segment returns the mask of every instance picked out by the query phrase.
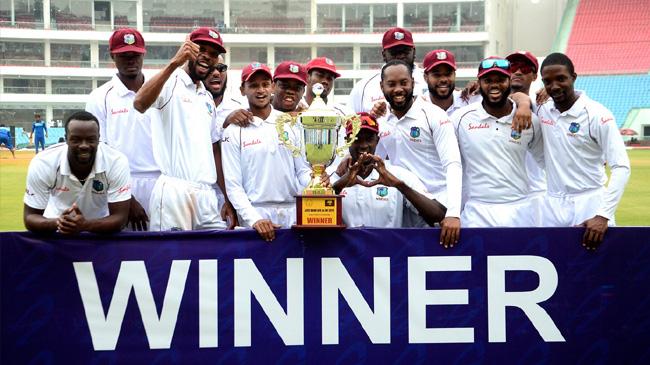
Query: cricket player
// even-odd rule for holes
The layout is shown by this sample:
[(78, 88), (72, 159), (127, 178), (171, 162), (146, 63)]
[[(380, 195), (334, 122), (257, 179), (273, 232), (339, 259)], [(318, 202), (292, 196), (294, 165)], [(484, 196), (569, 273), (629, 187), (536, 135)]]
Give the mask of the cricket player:
[(32, 128), (31, 132), (29, 136), (30, 140), (33, 138), (35, 149), (35, 153), (38, 154), (40, 145), (42, 151), (45, 149), (45, 140), (48, 136), (47, 125), (45, 121), (41, 119), (41, 115), (37, 113), (34, 116), (34, 121), (32, 124)]
[(4, 145), (11, 153), (14, 159), (16, 158), (15, 155), (15, 149), (13, 145), (12, 137), (10, 131), (11, 130), (4, 125), (5, 124), (0, 124), (0, 146)]
[[(553, 227), (582, 225), (587, 228), (581, 244), (589, 249), (595, 249), (602, 241), (608, 226), (615, 225), (615, 212), (630, 175), (630, 162), (615, 120), (611, 112), (602, 105), (592, 100), (582, 91), (574, 90), (574, 83), (577, 77), (572, 61), (563, 53), (552, 53), (546, 57), (541, 66), (541, 75), (544, 86), (552, 101), (541, 105), (538, 112), (544, 139), (545, 162), (548, 181), (548, 191), (543, 212), (543, 225)], [(603, 161), (609, 165), (611, 175), (606, 187), (607, 177)]]
[(64, 234), (74, 234), (84, 231), (96, 233), (108, 233), (120, 231), (127, 221), (131, 196), (130, 189), (129, 165), (126, 156), (114, 148), (100, 142), (99, 121), (90, 113), (82, 111), (71, 115), (65, 122), (66, 143), (57, 145), (39, 154), (29, 164), (24, 200), (24, 224), (27, 229), (34, 232), (44, 233), (57, 231)]
[(533, 115), (533, 127), (520, 132), (510, 129), (515, 111), (515, 104), (508, 97), (511, 91), (510, 64), (506, 59), (491, 57), (480, 62), (478, 70), (478, 77), (482, 101), (459, 109), (452, 117), (462, 158), (463, 172), (463, 183), (466, 199), (462, 212), (461, 219), (465, 227), (530, 227), (537, 226), (539, 222), (539, 210), (535, 205), (537, 201), (530, 199), (527, 177), (526, 158), (528, 151), (532, 152), (538, 163), (543, 164), (543, 142), (538, 120)]

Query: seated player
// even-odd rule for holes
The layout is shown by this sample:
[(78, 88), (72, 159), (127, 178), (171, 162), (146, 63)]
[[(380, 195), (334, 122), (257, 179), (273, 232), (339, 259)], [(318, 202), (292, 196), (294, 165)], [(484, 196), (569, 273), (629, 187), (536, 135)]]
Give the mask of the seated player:
[(99, 233), (119, 232), (127, 221), (131, 196), (129, 166), (126, 156), (109, 146), (99, 142), (99, 122), (92, 114), (82, 111), (73, 114), (64, 122), (67, 143), (53, 146), (39, 154), (32, 160), (29, 166), (24, 201), (24, 224), (28, 230), (41, 233), (58, 231), (64, 234), (74, 234), (84, 231)]
[[(445, 218), (446, 208), (427, 193), (424, 184), (411, 172), (403, 168), (395, 166), (375, 155), (375, 149), (379, 140), (379, 127), (374, 117), (367, 113), (359, 113), (361, 121), (361, 128), (357, 137), (349, 149), (351, 158), (346, 172), (341, 176), (334, 174), (332, 178), (334, 191), (345, 196), (342, 200), (343, 221), (349, 227), (370, 226), (368, 227), (401, 228), (404, 214), (419, 214), (428, 225), (432, 226)], [(353, 128), (349, 122), (346, 128), (346, 135), (350, 136)]]
[[(295, 197), (309, 183), (311, 170), (303, 155), (296, 156), (280, 141), (276, 127), (276, 119), (283, 114), (271, 107), (271, 96), (273, 88), (272, 75), (267, 66), (256, 62), (246, 66), (242, 72), (241, 93), (248, 99), (249, 107), (248, 111), (253, 115), (253, 122), (245, 128), (232, 123), (225, 129), (222, 141), (222, 159), (227, 193), (239, 216), (239, 221), (242, 226), (254, 228), (268, 242), (275, 238), (274, 230), (281, 227), (288, 228), (296, 222)], [(298, 127), (284, 126), (284, 137), (290, 140), (293, 145), (299, 148), (302, 144)]]

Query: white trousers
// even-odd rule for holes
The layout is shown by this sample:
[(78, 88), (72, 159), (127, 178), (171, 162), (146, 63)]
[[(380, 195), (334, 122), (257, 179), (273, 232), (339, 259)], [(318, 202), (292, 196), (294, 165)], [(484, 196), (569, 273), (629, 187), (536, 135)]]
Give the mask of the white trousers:
[(222, 229), (227, 226), (220, 216), (219, 203), (212, 186), (188, 181), (172, 177), (161, 175), (158, 179), (151, 194), (150, 205), (150, 231), (187, 230), (214, 229)]
[(491, 227), (535, 227), (539, 221), (538, 212), (534, 205), (534, 200), (529, 198), (525, 198), (514, 202), (508, 203), (487, 203), (474, 200), (467, 201), (461, 214), (461, 225), (468, 228)]
[[(545, 227), (565, 227), (576, 226), (595, 216), (602, 203), (604, 189), (600, 188), (587, 191), (582, 193), (560, 196), (556, 196), (547, 193), (544, 202), (542, 212), (542, 225)], [(608, 226), (615, 226), (615, 220), (613, 216), (608, 222)]]
[[(282, 228), (291, 228), (292, 225), (296, 224), (296, 205), (294, 201), (290, 203), (276, 204), (257, 204), (253, 203), (253, 206), (263, 219), (269, 219), (274, 223), (282, 226)], [(244, 221), (240, 218), (240, 223)]]

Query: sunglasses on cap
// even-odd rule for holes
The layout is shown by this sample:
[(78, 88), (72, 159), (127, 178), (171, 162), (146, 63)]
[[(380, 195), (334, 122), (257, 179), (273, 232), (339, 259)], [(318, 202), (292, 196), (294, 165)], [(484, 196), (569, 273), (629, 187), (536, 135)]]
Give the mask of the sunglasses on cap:
[(525, 74), (529, 73), (533, 73), (535, 72), (535, 68), (531, 65), (524, 62), (514, 62), (510, 64), (510, 68), (509, 69), (511, 73), (515, 73), (517, 70), (521, 70), (521, 72)]
[(509, 60), (503, 59), (486, 59), (482, 61), (480, 65), (480, 69), (500, 68), (501, 69), (505, 70), (509, 70), (510, 64)]
[(214, 69), (220, 72), (221, 73), (226, 72), (228, 68), (228, 65), (221, 63), (220, 63), (216, 65), (215, 64)]

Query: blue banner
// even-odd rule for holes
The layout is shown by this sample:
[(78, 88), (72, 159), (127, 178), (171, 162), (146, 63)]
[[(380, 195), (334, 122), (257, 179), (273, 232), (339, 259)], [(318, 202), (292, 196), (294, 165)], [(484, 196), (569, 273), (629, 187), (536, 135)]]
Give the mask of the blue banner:
[(1, 364), (72, 364), (311, 363), (344, 364), (495, 363), (548, 364), (650, 363), (650, 228), (610, 228), (604, 244), (594, 253), (581, 248), (581, 228), (557, 229), (463, 229), (461, 243), (451, 250), (438, 245), (439, 229), (350, 229), (343, 231), (280, 231), (271, 245), (262, 241), (254, 231), (123, 234), (115, 236), (41, 237), (28, 233), (1, 233)]

